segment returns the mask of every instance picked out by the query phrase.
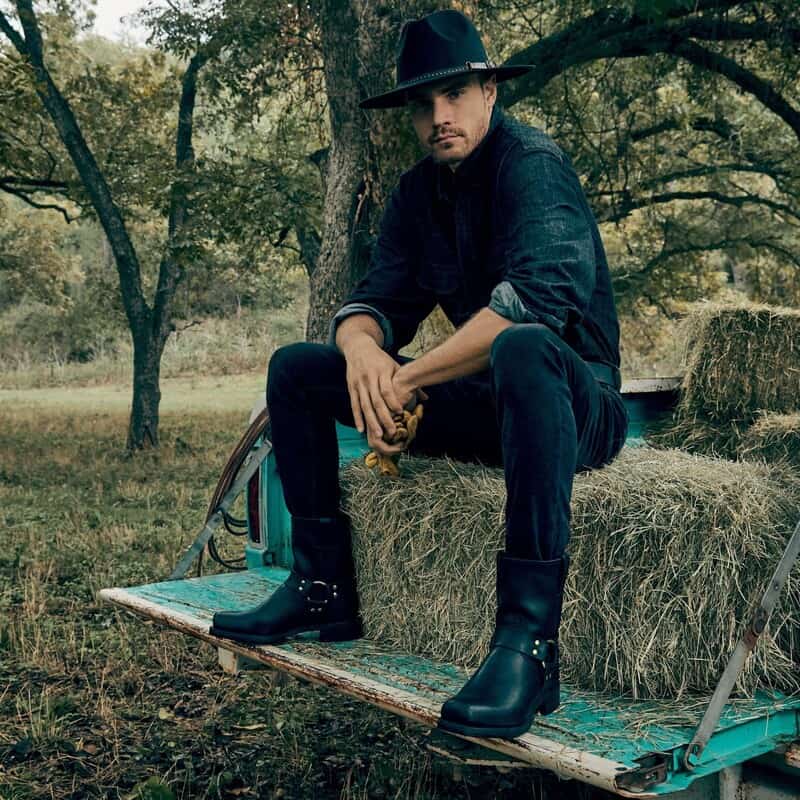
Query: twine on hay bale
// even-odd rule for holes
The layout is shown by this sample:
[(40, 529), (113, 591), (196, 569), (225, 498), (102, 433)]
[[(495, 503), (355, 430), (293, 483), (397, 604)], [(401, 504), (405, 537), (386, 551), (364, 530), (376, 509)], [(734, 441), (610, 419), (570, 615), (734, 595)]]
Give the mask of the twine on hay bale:
[(769, 413), (763, 415), (746, 431), (738, 448), (739, 457), (745, 460), (761, 460), (771, 462), (784, 462), (795, 467), (800, 467), (800, 413), (788, 414), (775, 414)]
[[(781, 467), (724, 461), (673, 450), (625, 449), (612, 464), (575, 477), (572, 506), (571, 569), (567, 584), (561, 633), (564, 679), (577, 688), (643, 698), (672, 698), (712, 690), (800, 515), (800, 479)], [(403, 457), (401, 479), (387, 480), (371, 474), (358, 460), (342, 469), (343, 508), (351, 517), (360, 598), (368, 636), (400, 649), (474, 670), (485, 655), (493, 631), (495, 604), (495, 553), (503, 547), (505, 488), (502, 470), (443, 459)], [(800, 576), (795, 568), (759, 646), (749, 660), (736, 691), (746, 696), (759, 687), (791, 692), (800, 691)]]
[(677, 447), (699, 453), (735, 458), (744, 434), (760, 412), (786, 413), (796, 411), (800, 406), (800, 310), (756, 304), (726, 305), (707, 303), (694, 310), (681, 324), (685, 345), (684, 359), (686, 366), (680, 400), (671, 423), (647, 439), (656, 446)]

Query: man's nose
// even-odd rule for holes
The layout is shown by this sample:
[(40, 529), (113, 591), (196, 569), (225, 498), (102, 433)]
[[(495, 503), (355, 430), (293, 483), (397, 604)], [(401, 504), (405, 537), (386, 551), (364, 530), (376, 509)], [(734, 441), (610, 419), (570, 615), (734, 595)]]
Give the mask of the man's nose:
[(446, 96), (442, 96), (432, 99), (432, 121), (434, 128), (442, 127), (452, 122), (451, 113), (452, 110)]

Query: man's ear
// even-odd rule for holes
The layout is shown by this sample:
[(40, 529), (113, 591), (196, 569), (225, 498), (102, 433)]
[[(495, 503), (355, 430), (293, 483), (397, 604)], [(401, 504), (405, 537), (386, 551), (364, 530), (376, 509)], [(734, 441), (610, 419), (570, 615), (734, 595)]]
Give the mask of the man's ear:
[(497, 87), (496, 76), (492, 73), (483, 84), (484, 97), (489, 104), (490, 109), (494, 106), (497, 98)]

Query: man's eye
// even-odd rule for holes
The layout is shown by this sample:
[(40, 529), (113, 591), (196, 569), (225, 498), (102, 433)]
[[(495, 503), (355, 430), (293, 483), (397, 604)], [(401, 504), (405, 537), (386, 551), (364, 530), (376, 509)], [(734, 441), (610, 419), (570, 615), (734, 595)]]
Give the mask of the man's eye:
[(448, 92), (448, 97), (452, 100), (456, 99), (463, 93), (463, 89), (455, 89)]

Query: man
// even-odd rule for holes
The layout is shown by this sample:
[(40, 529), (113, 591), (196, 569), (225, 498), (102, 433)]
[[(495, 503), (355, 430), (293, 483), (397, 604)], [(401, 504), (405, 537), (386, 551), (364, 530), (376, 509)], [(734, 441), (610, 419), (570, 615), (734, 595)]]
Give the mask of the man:
[[(559, 704), (558, 633), (566, 572), (573, 474), (610, 462), (623, 445), (628, 417), (619, 394), (618, 325), (605, 255), (596, 225), (569, 159), (545, 133), (507, 117), (495, 106), (497, 82), (524, 73), (530, 67), (495, 67), (489, 64), (478, 33), (468, 19), (457, 11), (440, 11), (406, 25), (400, 39), (397, 88), (360, 104), (368, 109), (408, 105), (417, 136), (429, 155), (404, 174), (387, 204), (370, 270), (332, 320), (330, 344), (298, 343), (277, 350), (270, 362), (267, 392), (275, 456), (292, 522), (294, 568), (287, 582), (252, 611), (215, 614), (212, 633), (245, 641), (275, 642), (302, 631), (318, 631), (322, 640), (356, 639), (361, 633), (348, 523), (339, 510), (338, 455), (334, 419), (365, 432), (371, 448), (387, 456), (401, 451), (404, 445), (391, 445), (395, 415), (425, 399), (425, 416), (408, 451), (504, 465), (507, 490), (505, 550), (497, 554), (497, 623), (488, 656), (461, 691), (443, 705), (440, 728), (472, 736), (514, 737), (527, 731), (536, 712), (551, 713)], [(396, 355), (438, 302), (458, 330), (446, 341), (414, 361)]]

